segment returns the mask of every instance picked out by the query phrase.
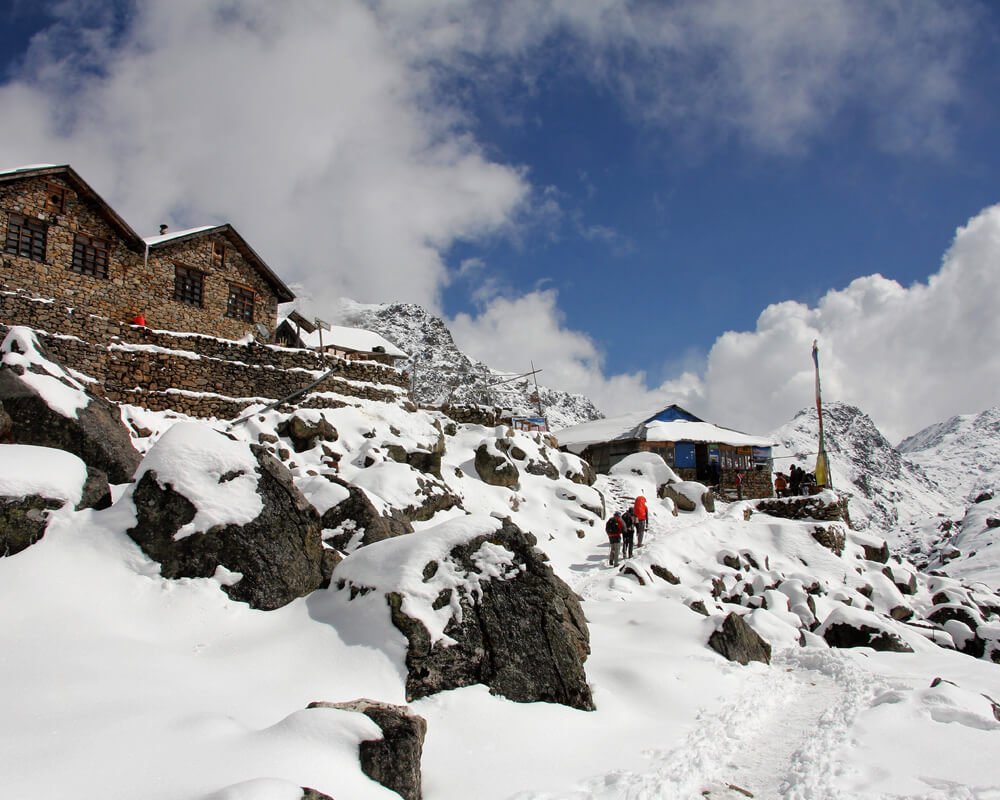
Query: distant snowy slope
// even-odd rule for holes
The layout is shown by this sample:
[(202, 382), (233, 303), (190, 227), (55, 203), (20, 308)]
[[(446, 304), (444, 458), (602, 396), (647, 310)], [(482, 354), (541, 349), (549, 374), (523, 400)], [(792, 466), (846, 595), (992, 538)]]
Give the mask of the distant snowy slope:
[[(533, 397), (535, 386), (532, 378), (510, 380), (510, 374), (498, 372), (462, 353), (455, 344), (451, 333), (441, 318), (431, 315), (419, 305), (406, 303), (380, 304), (361, 304), (344, 298), (337, 312), (337, 322), (373, 330), (415, 357), (415, 395), (421, 403), (438, 404), (448, 401), (481, 403), (509, 408), (518, 414), (532, 416), (538, 415), (538, 404)], [(587, 397), (548, 388), (539, 383), (539, 397), (543, 414), (547, 417), (551, 428), (558, 429), (599, 418), (603, 415)], [(530, 370), (530, 358), (525, 355), (524, 372)]]
[(972, 500), (983, 491), (990, 490), (1000, 485), (1000, 407), (995, 407), (978, 414), (961, 415), (931, 426), (903, 440), (897, 447), (908, 459), (920, 465), (933, 480), (957, 498)]
[[(824, 406), (824, 429), (834, 486), (851, 494), (850, 509), (853, 525), (857, 528), (873, 528), (885, 536), (896, 549), (912, 544), (910, 525), (951, 511), (960, 499), (949, 495), (918, 466), (902, 456), (883, 436), (869, 416), (856, 407), (835, 401)], [(815, 408), (806, 408), (771, 435), (781, 444), (776, 453), (775, 469), (786, 473), (793, 462), (809, 471), (814, 470), (818, 438), (818, 417)]]

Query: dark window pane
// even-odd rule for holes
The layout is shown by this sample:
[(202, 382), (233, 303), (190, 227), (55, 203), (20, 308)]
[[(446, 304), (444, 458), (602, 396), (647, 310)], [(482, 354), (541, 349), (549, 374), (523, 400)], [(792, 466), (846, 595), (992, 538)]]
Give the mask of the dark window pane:
[(47, 225), (40, 220), (29, 218), (19, 215), (10, 214), (9, 217), (7, 233), (5, 239), (5, 252), (43, 262), (45, 258)]
[(70, 270), (83, 274), (103, 278), (108, 278), (108, 246), (105, 240), (86, 236), (78, 233), (75, 237)]
[(237, 285), (230, 284), (229, 296), (227, 306), (226, 316), (248, 322), (253, 322), (253, 315), (255, 295), (253, 291)]
[(202, 272), (187, 267), (175, 266), (175, 285), (174, 300), (202, 307), (204, 276)]

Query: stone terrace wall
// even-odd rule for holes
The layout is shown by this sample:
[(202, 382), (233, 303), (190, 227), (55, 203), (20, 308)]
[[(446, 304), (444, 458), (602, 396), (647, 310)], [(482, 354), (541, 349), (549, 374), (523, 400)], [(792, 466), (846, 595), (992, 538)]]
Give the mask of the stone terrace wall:
[[(75, 313), (61, 304), (0, 292), (0, 330), (16, 324), (34, 327), (41, 343), (54, 359), (95, 380), (94, 391), (112, 400), (156, 410), (173, 410), (193, 416), (228, 418), (236, 417), (250, 404), (276, 401), (311, 384), (324, 372), (337, 365), (339, 370), (311, 389), (311, 393), (331, 393), (394, 403), (404, 398), (409, 381), (408, 375), (376, 362), (352, 361), (308, 351), (227, 340), (193, 334), (178, 334), (114, 322), (94, 315)], [(312, 398), (310, 405), (338, 405), (334, 399)]]

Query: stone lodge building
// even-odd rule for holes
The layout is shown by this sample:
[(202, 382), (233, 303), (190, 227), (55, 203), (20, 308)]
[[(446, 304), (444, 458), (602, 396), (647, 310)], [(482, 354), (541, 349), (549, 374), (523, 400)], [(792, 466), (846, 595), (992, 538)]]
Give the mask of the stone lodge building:
[(234, 339), (250, 335), (269, 342), (277, 328), (277, 306), (295, 296), (231, 225), (210, 226), (142, 238), (68, 165), (40, 165), (0, 172), (0, 235), (3, 239), (0, 267), (4, 291), (24, 291), (109, 320), (130, 321), (140, 311), (150, 327)]

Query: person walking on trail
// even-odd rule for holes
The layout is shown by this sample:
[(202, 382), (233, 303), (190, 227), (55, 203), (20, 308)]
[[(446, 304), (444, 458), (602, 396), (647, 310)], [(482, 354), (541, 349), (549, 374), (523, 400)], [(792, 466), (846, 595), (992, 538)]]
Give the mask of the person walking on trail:
[(635, 498), (633, 509), (637, 534), (637, 544), (640, 549), (643, 545), (644, 534), (648, 527), (648, 511), (646, 498), (641, 494)]
[(788, 485), (787, 480), (783, 473), (777, 472), (774, 481), (774, 487), (776, 496), (780, 498), (786, 496)]
[(737, 495), (737, 500), (742, 502), (743, 498), (743, 482), (744, 476), (742, 471), (737, 471), (735, 475), (735, 480)]
[(791, 496), (795, 496), (799, 495), (803, 472), (793, 463), (790, 468), (790, 492)]
[(632, 558), (633, 554), (634, 535), (636, 528), (634, 515), (632, 509), (626, 509), (622, 516), (624, 527), (622, 543), (623, 557), (627, 559)]
[(610, 566), (617, 566), (619, 561), (621, 542), (625, 527), (620, 512), (615, 512), (613, 516), (609, 518), (606, 527), (606, 532), (608, 536), (611, 548), (610, 555)]

